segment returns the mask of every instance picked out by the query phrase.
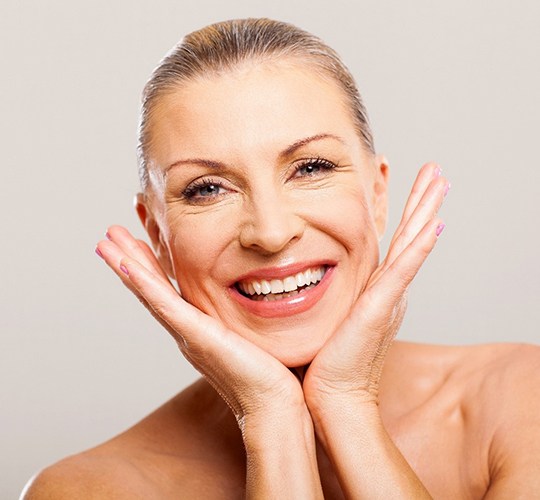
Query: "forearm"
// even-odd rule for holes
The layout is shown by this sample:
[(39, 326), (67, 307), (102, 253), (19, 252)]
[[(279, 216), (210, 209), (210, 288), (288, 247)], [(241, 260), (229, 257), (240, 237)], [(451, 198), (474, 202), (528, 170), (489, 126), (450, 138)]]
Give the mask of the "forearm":
[(353, 499), (366, 498), (419, 499), (432, 498), (391, 439), (383, 425), (377, 406), (373, 403), (352, 404), (348, 401), (338, 405), (328, 406), (323, 410), (316, 412), (313, 419), (317, 436), (324, 448), (332, 464), (346, 498)]
[(317, 465), (314, 432), (307, 408), (298, 415), (285, 414), (273, 417), (269, 414), (259, 417), (249, 417), (241, 424), (247, 458), (247, 478), (246, 495), (247, 499), (262, 498), (298, 499), (299, 498), (322, 499), (323, 495)]

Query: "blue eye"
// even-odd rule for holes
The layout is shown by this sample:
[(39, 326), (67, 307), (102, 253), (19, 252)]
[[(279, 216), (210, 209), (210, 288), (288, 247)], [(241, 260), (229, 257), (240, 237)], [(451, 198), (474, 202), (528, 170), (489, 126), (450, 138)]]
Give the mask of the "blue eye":
[(215, 184), (208, 184), (200, 188), (198, 188), (198, 194), (203, 197), (210, 196), (218, 194), (221, 188), (217, 185)]
[(309, 164), (298, 168), (297, 173), (309, 175), (311, 175), (315, 173), (320, 171), (321, 168), (320, 165), (314, 164)]
[(324, 159), (320, 158), (311, 159), (305, 160), (295, 167), (295, 177), (308, 177), (312, 176), (323, 175), (328, 172), (336, 168), (336, 165)]
[(195, 201), (199, 200), (204, 201), (212, 199), (223, 194), (224, 189), (221, 183), (210, 179), (201, 179), (192, 183), (184, 190), (182, 194), (185, 199)]

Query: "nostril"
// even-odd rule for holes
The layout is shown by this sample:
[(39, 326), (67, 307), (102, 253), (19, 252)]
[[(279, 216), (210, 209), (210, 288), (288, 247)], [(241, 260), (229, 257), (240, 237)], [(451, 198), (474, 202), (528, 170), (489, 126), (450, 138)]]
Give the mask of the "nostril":
[(245, 248), (250, 248), (266, 254), (274, 254), (280, 252), (293, 242), (299, 240), (303, 234), (304, 230), (304, 223), (295, 216), (285, 219), (278, 217), (274, 215), (266, 215), (263, 221), (253, 221), (242, 228), (240, 235), (240, 244)]

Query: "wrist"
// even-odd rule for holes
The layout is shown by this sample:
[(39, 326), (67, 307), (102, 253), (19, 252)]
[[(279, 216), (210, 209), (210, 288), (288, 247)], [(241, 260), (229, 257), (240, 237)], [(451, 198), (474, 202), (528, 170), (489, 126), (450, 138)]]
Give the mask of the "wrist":
[(265, 449), (271, 444), (282, 443), (284, 439), (309, 443), (313, 439), (313, 423), (306, 405), (298, 408), (272, 409), (247, 414), (238, 421), (243, 437), (247, 452)]
[(322, 418), (331, 417), (336, 415), (356, 414), (368, 416), (378, 414), (379, 410), (378, 404), (379, 404), (377, 393), (361, 389), (363, 390), (311, 390), (305, 394), (306, 405), (312, 417)]
[(269, 412), (265, 414), (247, 415), (241, 425), (247, 461), (247, 498), (323, 498), (317, 465), (315, 436), (311, 419), (305, 406), (303, 411), (291, 411)]
[(365, 436), (379, 432), (382, 426), (382, 422), (377, 399), (368, 394), (348, 394), (338, 393), (331, 395), (327, 395), (323, 398), (317, 398), (316, 401), (308, 402), (309, 409), (313, 424), (315, 433), (325, 448), (328, 440), (341, 435), (344, 439), (353, 428), (356, 434)]

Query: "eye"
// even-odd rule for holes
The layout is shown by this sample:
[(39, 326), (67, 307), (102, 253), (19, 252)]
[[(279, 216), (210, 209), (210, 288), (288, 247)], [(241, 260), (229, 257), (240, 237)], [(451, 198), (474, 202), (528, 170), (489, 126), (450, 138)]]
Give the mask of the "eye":
[(226, 192), (226, 190), (221, 182), (211, 179), (206, 179), (202, 178), (193, 182), (183, 191), (182, 196), (187, 200), (193, 202), (201, 202), (210, 201), (218, 197)]
[(336, 165), (329, 161), (322, 158), (312, 158), (310, 159), (302, 160), (299, 164), (295, 166), (295, 171), (293, 177), (312, 177), (325, 174), (336, 168)]

